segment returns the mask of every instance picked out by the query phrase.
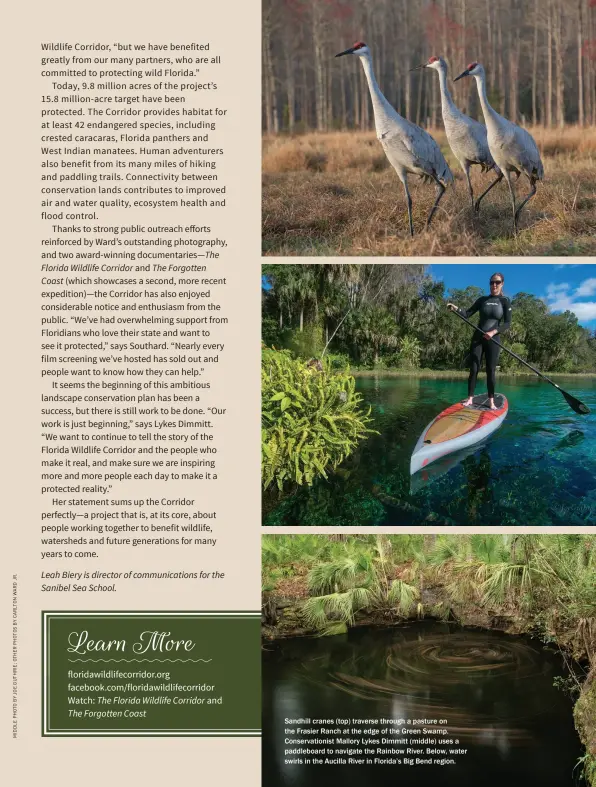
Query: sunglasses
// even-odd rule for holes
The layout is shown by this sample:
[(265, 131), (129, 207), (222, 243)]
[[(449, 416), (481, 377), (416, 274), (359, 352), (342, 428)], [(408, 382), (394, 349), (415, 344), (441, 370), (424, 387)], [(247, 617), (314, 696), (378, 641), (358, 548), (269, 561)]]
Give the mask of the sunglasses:
[(499, 285), (503, 283), (503, 281), (501, 280), (490, 280), (490, 284), (493, 285)]

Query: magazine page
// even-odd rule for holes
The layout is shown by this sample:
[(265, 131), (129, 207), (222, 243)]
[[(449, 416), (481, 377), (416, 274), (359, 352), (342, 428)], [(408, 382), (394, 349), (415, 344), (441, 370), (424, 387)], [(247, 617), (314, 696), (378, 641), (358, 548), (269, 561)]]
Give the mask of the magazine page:
[(2, 741), (4, 778), (18, 785), (61, 784), (72, 771), (90, 785), (183, 781), (287, 787), (366, 782), (375, 787), (517, 783), (547, 787), (596, 787), (596, 10), (593, 1), (446, 0), (264, 0), (257, 2), (83, 5), (61, 1), (7, 9), (4, 216), (6, 286), (3, 480), (6, 542), (2, 560), (6, 606), (3, 639), (11, 686)]
[(3, 556), (7, 620), (3, 638), (11, 676), (11, 703), (6, 707), (4, 777), (19, 785), (61, 784), (70, 772), (92, 784), (158, 783), (192, 777), (222, 784), (260, 781), (260, 730), (259, 297), (260, 19), (257, 4), (174, 3), (170, 4), (110, 3), (99, 6), (60, 2), (9, 9), (7, 73), (12, 73), (5, 125), (9, 191), (5, 191), (8, 373), (5, 384), (5, 528), (11, 535)]

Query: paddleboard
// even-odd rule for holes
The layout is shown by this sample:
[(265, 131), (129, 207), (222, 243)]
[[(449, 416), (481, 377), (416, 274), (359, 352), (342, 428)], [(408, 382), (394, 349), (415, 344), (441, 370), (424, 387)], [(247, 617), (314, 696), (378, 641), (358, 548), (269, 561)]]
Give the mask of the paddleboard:
[(502, 394), (495, 394), (494, 398), (497, 409), (491, 411), (487, 394), (474, 396), (471, 406), (464, 406), (461, 402), (450, 406), (438, 415), (424, 430), (418, 440), (411, 458), (410, 471), (412, 475), (438, 459), (451, 453), (471, 446), (484, 440), (502, 424), (508, 412), (508, 401)]
[(413, 495), (420, 491), (426, 486), (449, 472), (455, 467), (462, 463), (469, 457), (481, 451), (486, 441), (482, 441), (462, 449), (456, 450), (449, 454), (439, 457), (431, 463), (428, 464), (418, 471), (412, 474), (410, 478), (410, 493)]

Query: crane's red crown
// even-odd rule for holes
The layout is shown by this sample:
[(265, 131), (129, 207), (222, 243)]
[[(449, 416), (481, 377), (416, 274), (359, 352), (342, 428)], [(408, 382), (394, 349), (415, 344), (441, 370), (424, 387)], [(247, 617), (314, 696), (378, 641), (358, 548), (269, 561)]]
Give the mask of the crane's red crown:
[(470, 71), (475, 68), (478, 64), (478, 62), (472, 62), (467, 66), (467, 70)]
[(353, 46), (353, 50), (356, 50), (365, 47), (366, 45), (364, 42), (360, 41), (361, 42), (356, 42)]
[(436, 56), (431, 56), (429, 59), (428, 64), (436, 62), (440, 59)]

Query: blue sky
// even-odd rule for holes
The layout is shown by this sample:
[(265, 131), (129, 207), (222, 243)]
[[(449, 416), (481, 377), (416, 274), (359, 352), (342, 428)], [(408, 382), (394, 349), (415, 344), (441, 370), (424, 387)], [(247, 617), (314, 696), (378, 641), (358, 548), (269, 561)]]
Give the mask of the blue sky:
[(531, 264), (507, 263), (498, 260), (497, 263), (445, 264), (433, 264), (428, 266), (427, 272), (437, 280), (443, 281), (447, 289), (461, 289), (473, 285), (480, 287), (488, 294), (490, 275), (495, 272), (502, 272), (505, 277), (505, 294), (512, 298), (517, 292), (526, 292), (543, 299), (554, 313), (569, 310), (576, 315), (580, 324), (591, 330), (596, 330), (596, 264), (577, 263), (563, 264)]
[(480, 263), (464, 264), (433, 264), (428, 267), (428, 271), (435, 279), (443, 281), (447, 289), (460, 289), (472, 285), (480, 287), (488, 294), (489, 288), (488, 284), (490, 276), (493, 272), (502, 272), (505, 278), (505, 293), (510, 297), (519, 292), (527, 292), (545, 300), (551, 311), (556, 312), (568, 310), (574, 313), (582, 325), (590, 329), (596, 329), (596, 264), (532, 264), (506, 263), (500, 261), (487, 264)]

